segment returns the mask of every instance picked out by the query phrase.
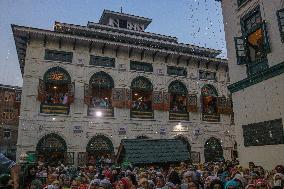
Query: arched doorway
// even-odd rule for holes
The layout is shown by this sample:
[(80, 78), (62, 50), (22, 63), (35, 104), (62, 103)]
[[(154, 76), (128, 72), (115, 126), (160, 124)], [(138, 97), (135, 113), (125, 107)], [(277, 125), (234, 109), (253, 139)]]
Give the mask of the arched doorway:
[(139, 76), (133, 80), (131, 84), (132, 96), (132, 98), (131, 117), (135, 118), (146, 119), (150, 119), (154, 117), (152, 107), (152, 94), (153, 88), (152, 84), (149, 79), (146, 78), (142, 76)]
[(93, 164), (99, 165), (97, 164), (101, 163), (107, 159), (108, 159), (112, 160), (114, 155), (114, 147), (110, 139), (107, 137), (103, 135), (98, 135), (91, 138), (87, 145), (86, 150), (88, 154), (88, 163), (95, 165)]
[(91, 90), (90, 94), (91, 98), (91, 102), (89, 106), (88, 107), (88, 115), (95, 116), (109, 117), (113, 117), (113, 111), (112, 104), (111, 100), (112, 90), (114, 87), (114, 82), (111, 76), (104, 72), (97, 72), (90, 78), (89, 85)]
[(219, 161), (223, 159), (223, 149), (220, 140), (213, 137), (212, 137), (206, 141), (204, 147), (204, 152), (205, 162), (212, 162)]
[(220, 115), (218, 114), (217, 107), (217, 99), (218, 95), (217, 91), (214, 86), (210, 85), (206, 84), (208, 85), (204, 85), (201, 90), (201, 95), (202, 113), (202, 120), (204, 121), (215, 122), (219, 122), (220, 120)]
[(75, 88), (74, 83), (71, 83), (71, 78), (69, 74), (66, 70), (62, 68), (57, 66), (58, 67), (49, 68), (51, 69), (47, 70), (43, 77), (43, 80), (39, 80), (38, 94), (38, 98), (41, 102), (41, 113), (64, 114), (68, 114), (69, 112), (69, 105), (73, 102), (74, 98), (74, 92)]
[(40, 159), (48, 164), (58, 164), (59, 162), (63, 163), (65, 158), (65, 155), (67, 151), (67, 147), (66, 143), (62, 137), (54, 133), (52, 133), (46, 135), (40, 139), (37, 145), (36, 150), (39, 159)]
[(187, 94), (188, 92), (186, 86), (181, 82), (176, 80), (176, 81), (171, 82), (168, 88), (168, 92), (170, 93), (170, 112), (169, 119), (172, 120), (188, 120), (187, 105)]

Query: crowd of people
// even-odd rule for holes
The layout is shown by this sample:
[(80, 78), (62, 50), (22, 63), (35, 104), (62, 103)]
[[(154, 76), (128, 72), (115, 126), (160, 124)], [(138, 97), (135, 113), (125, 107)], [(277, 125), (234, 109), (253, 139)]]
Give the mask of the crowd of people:
[(20, 182), (20, 187), (27, 189), (245, 189), (283, 189), (284, 185), (284, 166), (280, 165), (276, 166), (274, 170), (268, 171), (250, 161), (248, 168), (241, 167), (237, 163), (229, 161), (223, 162), (209, 163), (194, 165), (190, 163), (186, 163), (182, 162), (177, 164), (156, 166), (158, 165), (133, 167), (129, 164), (126, 168), (113, 165), (105, 165), (95, 166), (89, 164), (81, 167), (67, 166), (61, 164), (57, 166), (49, 166), (39, 162), (35, 165), (29, 165), (26, 174), (22, 176), (24, 182)]
[(50, 104), (59, 104), (66, 105), (68, 102), (68, 93), (45, 93), (47, 94), (46, 97), (45, 103)]
[(106, 97), (102, 98), (94, 96), (93, 95), (91, 103), (94, 107), (101, 108), (111, 108), (111, 101), (110, 103), (109, 98)]

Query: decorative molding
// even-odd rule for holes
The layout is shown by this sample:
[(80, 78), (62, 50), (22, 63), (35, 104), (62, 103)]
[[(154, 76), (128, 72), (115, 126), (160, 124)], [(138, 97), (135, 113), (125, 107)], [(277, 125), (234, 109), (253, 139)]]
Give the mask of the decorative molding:
[(262, 71), (255, 74), (250, 75), (250, 77), (246, 78), (228, 86), (229, 91), (232, 93), (242, 90), (256, 84), (269, 79), (275, 77), (284, 73), (284, 62), (281, 63)]

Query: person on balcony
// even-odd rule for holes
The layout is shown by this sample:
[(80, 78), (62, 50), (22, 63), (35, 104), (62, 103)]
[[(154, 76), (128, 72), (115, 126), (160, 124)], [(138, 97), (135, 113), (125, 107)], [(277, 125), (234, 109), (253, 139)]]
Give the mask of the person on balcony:
[(68, 103), (68, 94), (66, 92), (65, 95), (64, 94), (62, 104), (65, 105)]

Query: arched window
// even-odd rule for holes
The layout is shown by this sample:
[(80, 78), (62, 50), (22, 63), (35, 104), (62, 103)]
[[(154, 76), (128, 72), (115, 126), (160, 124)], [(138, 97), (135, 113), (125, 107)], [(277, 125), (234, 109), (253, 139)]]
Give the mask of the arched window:
[(39, 89), (41, 86), (44, 94), (44, 98), (43, 101), (45, 104), (54, 105), (68, 105), (70, 94), (70, 93), (74, 93), (72, 86), (70, 87), (71, 82), (71, 78), (67, 71), (64, 69), (60, 67), (53, 67), (48, 70), (44, 75), (43, 80), (43, 85), (41, 81), (40, 84)]
[[(137, 113), (137, 112), (152, 112), (152, 95), (153, 88), (152, 83), (146, 78), (141, 76), (134, 79), (131, 84), (132, 96), (132, 110)], [(152, 113), (151, 114), (151, 115), (145, 114), (145, 118), (148, 118), (153, 116)], [(143, 118), (142, 113), (138, 113), (138, 114), (142, 116), (138, 118)], [(135, 117), (137, 116), (135, 114), (131, 114)]]
[(185, 85), (179, 81), (174, 81), (172, 82), (171, 82), (168, 88), (168, 90), (170, 94), (170, 111), (175, 112), (187, 112), (187, 106), (186, 108), (187, 102), (186, 104), (187, 89)]
[(211, 161), (213, 162), (223, 160), (223, 151), (222, 146), (220, 140), (213, 137), (211, 137), (211, 138), (207, 140), (204, 146), (204, 150), (205, 162), (209, 162)]
[(95, 165), (98, 163), (103, 163), (103, 161), (107, 163), (106, 161), (108, 158), (108, 161), (111, 160), (114, 154), (114, 147), (111, 140), (107, 137), (103, 135), (98, 135), (91, 138), (87, 145), (86, 150), (88, 154), (88, 164)]
[(92, 90), (91, 89), (91, 94), (92, 98), (91, 103), (94, 107), (99, 108), (110, 108), (112, 107), (111, 102), (111, 97), (112, 89), (114, 86), (114, 82), (111, 76), (104, 72), (99, 72), (97, 73), (96, 73), (91, 77), (90, 82), (89, 84)]
[(66, 143), (62, 137), (54, 133), (52, 133), (46, 135), (40, 139), (36, 147), (36, 150), (39, 158), (43, 161), (49, 164), (50, 163), (57, 163), (60, 161), (62, 164), (64, 161), (64, 157), (67, 151), (67, 147)]
[(217, 111), (217, 100), (218, 94), (216, 88), (211, 85), (206, 85), (202, 87), (201, 92), (202, 110), (203, 116), (203, 120), (206, 121), (219, 121), (219, 115)]

